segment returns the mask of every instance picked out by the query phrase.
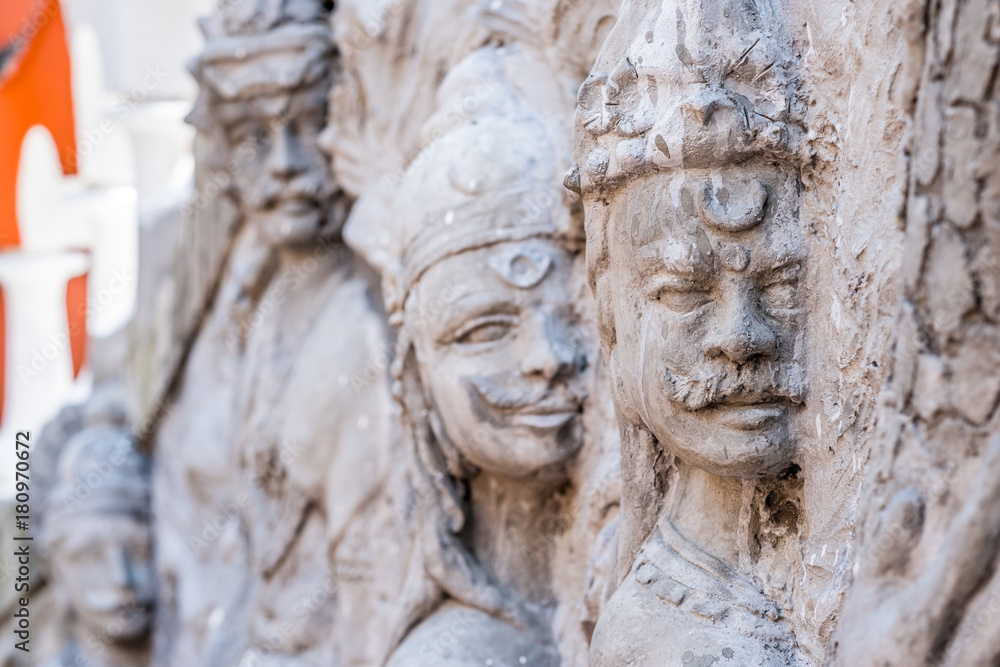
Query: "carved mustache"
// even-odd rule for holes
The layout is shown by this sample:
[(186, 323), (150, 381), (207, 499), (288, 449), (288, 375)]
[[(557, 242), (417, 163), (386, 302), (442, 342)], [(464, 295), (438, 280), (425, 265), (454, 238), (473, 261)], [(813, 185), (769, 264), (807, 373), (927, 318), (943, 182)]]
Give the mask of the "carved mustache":
[(87, 609), (97, 613), (112, 613), (123, 611), (127, 614), (147, 613), (153, 606), (155, 601), (151, 596), (113, 590), (104, 590), (102, 591), (91, 591), (87, 598)]
[(696, 411), (714, 405), (743, 405), (784, 401), (788, 401), (799, 404), (803, 403), (807, 390), (807, 382), (804, 369), (798, 363), (759, 361), (737, 367), (714, 364), (704, 371), (692, 376), (680, 375), (665, 368), (668, 390), (668, 400), (682, 404), (687, 410)]
[(288, 182), (267, 178), (257, 188), (244, 194), (248, 207), (259, 210), (264, 210), (276, 207), (283, 201), (302, 199), (319, 203), (327, 196), (327, 188), (323, 180), (310, 175)]
[(550, 386), (539, 390), (523, 387), (501, 385), (481, 377), (468, 380), (471, 386), (490, 407), (502, 412), (541, 414), (579, 411), (585, 397), (569, 391), (565, 397), (558, 395)]

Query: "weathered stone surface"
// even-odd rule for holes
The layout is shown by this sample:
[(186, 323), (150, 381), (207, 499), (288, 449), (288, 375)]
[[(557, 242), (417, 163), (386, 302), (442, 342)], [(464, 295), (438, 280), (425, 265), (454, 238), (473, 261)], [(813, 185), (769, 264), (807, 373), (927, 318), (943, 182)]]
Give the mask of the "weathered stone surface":
[[(153, 454), (153, 527), (158, 583), (152, 665), (407, 667), (411, 665), (989, 665), (997, 662), (1000, 346), (997, 64), (1000, 12), (987, 0), (906, 1), (648, 0), (447, 0), (239, 0), (221, 3), (203, 23), (207, 48), (192, 67), (202, 91), (190, 120), (199, 127), (197, 195), (181, 219), (151, 220), (144, 231), (140, 308), (131, 332), (127, 382), (133, 433)], [(70, 410), (47, 457), (98, 427)], [(57, 575), (46, 595), (84, 598), (88, 587)], [(141, 650), (113, 664), (148, 664)], [(91, 632), (78, 614), (72, 631)]]

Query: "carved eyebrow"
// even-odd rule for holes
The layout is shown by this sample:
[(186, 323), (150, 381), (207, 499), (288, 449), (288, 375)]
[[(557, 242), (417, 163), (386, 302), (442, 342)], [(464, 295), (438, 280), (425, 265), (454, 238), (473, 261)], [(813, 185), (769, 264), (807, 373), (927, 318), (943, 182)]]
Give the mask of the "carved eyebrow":
[(763, 269), (762, 274), (771, 279), (796, 278), (802, 270), (802, 263), (804, 258), (798, 255), (789, 256), (785, 255), (775, 261), (768, 267)]
[(635, 254), (635, 261), (641, 274), (672, 274), (697, 280), (706, 280), (715, 272), (712, 263), (704, 259), (700, 254), (682, 259), (666, 257), (662, 242), (652, 242), (639, 247)]
[(443, 333), (438, 342), (448, 342), (447, 338), (456, 330), (472, 319), (481, 318), (492, 314), (501, 315), (517, 315), (520, 311), (519, 305), (497, 294), (491, 299), (489, 294), (478, 293), (470, 296), (461, 297), (442, 310), (441, 318), (444, 322)]

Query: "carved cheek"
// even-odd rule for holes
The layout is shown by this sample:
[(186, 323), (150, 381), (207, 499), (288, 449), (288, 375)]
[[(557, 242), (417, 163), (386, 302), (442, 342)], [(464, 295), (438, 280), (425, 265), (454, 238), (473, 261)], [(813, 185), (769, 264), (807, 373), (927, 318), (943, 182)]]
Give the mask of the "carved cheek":
[(688, 374), (696, 370), (696, 366), (705, 360), (702, 351), (702, 343), (712, 319), (711, 315), (715, 305), (710, 305), (695, 312), (680, 314), (668, 312), (664, 309), (660, 309), (660, 324), (652, 334), (656, 336), (661, 352), (662, 363), (672, 371)]

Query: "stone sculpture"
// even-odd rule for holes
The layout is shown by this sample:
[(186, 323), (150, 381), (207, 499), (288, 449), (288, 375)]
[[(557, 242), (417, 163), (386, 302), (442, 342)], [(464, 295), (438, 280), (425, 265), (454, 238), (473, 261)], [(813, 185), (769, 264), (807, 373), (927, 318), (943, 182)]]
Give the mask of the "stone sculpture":
[[(178, 666), (408, 667), (412, 665), (861, 665), (995, 665), (1000, 447), (996, 405), (1000, 388), (996, 240), (996, 88), (1000, 16), (986, 0), (926, 3), (745, 0), (625, 0), (559, 0), (242, 0), (221, 3), (203, 25), (207, 46), (192, 68), (202, 90), (190, 119), (201, 130), (194, 229), (204, 236), (183, 263), (199, 275), (165, 285), (156, 305), (212, 292), (190, 340), (142, 366), (151, 349), (186, 334), (200, 305), (184, 304), (168, 335), (143, 340), (158, 324), (142, 321), (133, 372), (161, 365), (127, 387), (170, 387), (142, 439), (154, 454), (151, 513), (143, 458), (132, 449), (89, 501), (76, 504), (70, 484), (127, 440), (120, 415), (99, 424), (70, 409), (61, 427), (74, 432), (42, 530), (56, 572), (45, 594), (72, 602), (74, 639), (53, 664), (137, 665)], [(118, 569), (89, 565), (97, 547), (118, 549), (136, 576), (98, 591)], [(157, 609), (145, 556), (149, 515), (154, 515)], [(230, 200), (240, 224), (214, 219)], [(134, 601), (126, 623), (110, 617)]]
[(328, 664), (333, 658), (331, 624), (340, 584), (332, 578), (338, 557), (352, 559), (358, 544), (343, 544), (346, 530), (379, 489), (394, 425), (386, 371), (372, 374), (368, 368), (386, 349), (384, 319), (338, 235), (348, 206), (331, 179), (328, 161), (316, 141), (324, 124), (334, 65), (327, 9), (323, 2), (246, 2), (222, 6), (204, 25), (208, 44), (193, 68), (203, 90), (191, 118), (229, 159), (211, 163), (228, 179), (246, 220), (234, 243), (216, 300), (191, 354), (176, 407), (159, 433), (162, 552), (161, 573), (173, 607), (161, 627), (168, 664), (251, 664), (266, 659), (301, 660), (303, 664)]
[[(382, 221), (393, 240), (392, 261), (383, 266), (383, 294), (399, 335), (394, 373), (408, 431), (413, 441), (413, 497), (411, 508), (416, 536), (388, 665), (421, 664), (430, 654), (451, 664), (560, 664), (550, 624), (555, 603), (552, 588), (552, 536), (545, 534), (568, 497), (569, 472), (583, 441), (582, 418), (587, 360), (570, 291), (576, 255), (580, 246), (579, 216), (568, 205), (557, 183), (569, 146), (556, 142), (543, 114), (518, 97), (504, 78), (509, 59), (517, 60), (516, 47), (486, 47), (470, 55), (441, 83), (441, 107), (488, 78), (496, 87), (488, 105), (428, 145), (403, 175), (395, 199), (395, 214)], [(441, 638), (448, 631), (461, 637), (453, 645)], [(433, 117), (427, 125), (436, 128), (441, 118)]]
[[(617, 2), (581, 3), (486, 3), (463, 0), (445, 3), (375, 3), (346, 1), (336, 4), (334, 31), (345, 74), (331, 95), (331, 122), (324, 134), (324, 146), (332, 152), (334, 167), (346, 190), (358, 195), (351, 217), (376, 224), (347, 224), (344, 239), (381, 271), (400, 251), (392, 247), (397, 235), (385, 221), (399, 217), (391, 203), (397, 202), (407, 163), (418, 163), (438, 151), (442, 136), (505, 103), (512, 91), (525, 103), (541, 111), (549, 124), (548, 139), (560, 146), (560, 160), (568, 161), (571, 117), (577, 89), (613, 19)], [(585, 435), (581, 451), (568, 472), (567, 493), (558, 513), (547, 517), (543, 532), (545, 543), (551, 561), (564, 564), (552, 573), (554, 608), (550, 629), (565, 665), (584, 659), (598, 603), (579, 604), (589, 585), (595, 591), (602, 587), (601, 566), (589, 567), (590, 553), (603, 554), (607, 539), (594, 548), (595, 538), (616, 513), (618, 445), (607, 381), (595, 335), (583, 335), (586, 356), (593, 362), (586, 375), (588, 400), (584, 414)], [(581, 252), (565, 282), (583, 331), (592, 332), (593, 307)], [(395, 504), (403, 514), (416, 512), (412, 501), (406, 500), (404, 479), (394, 485)], [(383, 557), (381, 570), (393, 572), (398, 561)], [(385, 609), (395, 616), (396, 596), (389, 596)], [(490, 45), (474, 57), (467, 57), (482, 44)], [(435, 38), (444, 30), (449, 39)], [(379, 653), (368, 652), (369, 662)]]
[(44, 664), (51, 667), (67, 667), (83, 664), (99, 667), (135, 667), (148, 664), (156, 591), (150, 524), (150, 460), (135, 450), (131, 434), (121, 427), (106, 425), (89, 427), (70, 438), (58, 459), (58, 475), (45, 507), (42, 542), (51, 564), (55, 588), (69, 599), (73, 637), (59, 656)]
[(657, 1), (627, 3), (579, 97), (576, 168), (567, 175), (567, 186), (581, 193), (586, 207), (589, 275), (598, 300), (600, 331), (612, 377), (623, 439), (623, 511), (619, 537), (619, 585), (598, 621), (591, 647), (591, 665), (680, 664), (709, 659), (736, 664), (780, 665), (795, 663), (796, 641), (778, 603), (764, 594), (753, 568), (761, 523), (776, 518), (759, 513), (756, 500), (771, 493), (794, 498), (798, 413), (806, 395), (803, 295), (799, 285), (807, 257), (799, 218), (793, 73), (774, 18), (743, 4), (705, 0), (664, 3)]

